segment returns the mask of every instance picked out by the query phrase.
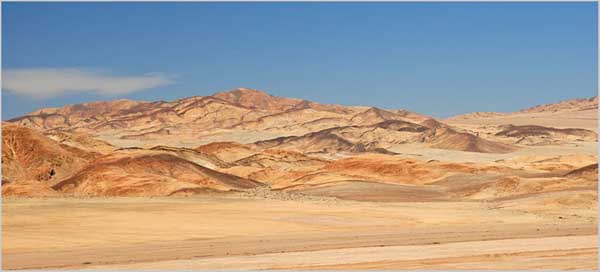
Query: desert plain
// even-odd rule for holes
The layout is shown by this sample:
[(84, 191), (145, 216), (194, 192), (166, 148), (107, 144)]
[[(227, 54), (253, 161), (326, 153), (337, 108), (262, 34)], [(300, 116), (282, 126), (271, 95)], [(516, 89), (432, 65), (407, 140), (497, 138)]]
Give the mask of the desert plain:
[(2, 269), (304, 269), (576, 269), (597, 270), (598, 266), (598, 101), (597, 97), (566, 100), (507, 113), (477, 112), (441, 119), (403, 109), (381, 109), (373, 107), (332, 105), (292, 98), (277, 97), (258, 90), (241, 88), (212, 95), (153, 102), (126, 100), (105, 101), (42, 109), (2, 123)]

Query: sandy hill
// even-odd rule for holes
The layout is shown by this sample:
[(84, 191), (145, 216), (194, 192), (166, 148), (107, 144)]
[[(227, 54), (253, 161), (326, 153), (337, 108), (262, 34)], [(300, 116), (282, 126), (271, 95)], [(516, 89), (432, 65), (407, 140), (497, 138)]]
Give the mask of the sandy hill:
[(101, 154), (93, 153), (59, 143), (45, 136), (39, 132), (19, 125), (2, 122), (2, 177), (3, 183), (10, 182), (17, 182), (30, 180), (51, 183), (69, 176), (85, 166), (90, 161)]
[(273, 96), (261, 91), (247, 88), (239, 88), (229, 92), (216, 93), (213, 97), (226, 101), (236, 106), (252, 109), (257, 109), (277, 111), (283, 111), (291, 109), (302, 103), (302, 100), (298, 99)]
[(164, 146), (154, 146), (148, 150), (171, 154), (189, 161), (193, 162), (197, 164), (211, 169), (222, 168), (226, 168), (231, 166), (231, 164), (227, 162), (220, 159), (215, 155), (192, 149), (187, 148), (183, 148)]
[[(225, 142), (255, 143), (245, 150), (237, 148), (238, 156), (232, 150), (213, 155), (227, 163), (252, 155), (254, 147), (283, 149), (309, 153), (364, 152), (393, 153), (385, 149), (393, 145), (423, 142), (419, 134), (429, 130), (448, 126), (432, 118), (404, 110), (386, 110), (373, 107), (352, 107), (322, 104), (299, 99), (273, 96), (261, 91), (245, 88), (241, 88), (204, 97), (196, 96), (173, 101), (143, 102), (120, 100), (109, 102), (97, 102), (36, 111), (26, 116), (10, 120), (54, 135), (77, 147), (89, 145), (103, 146), (105, 154), (112, 146), (121, 147), (175, 146), (184, 147), (199, 147), (198, 143)], [(511, 149), (470, 134), (453, 133), (449, 140), (461, 140), (462, 144), (444, 144), (442, 139), (428, 141), (428, 147), (475, 152), (506, 152)], [(65, 139), (61, 134), (88, 135), (87, 140)], [(433, 134), (437, 139), (443, 135)], [(102, 118), (91, 118), (99, 114)]]
[(236, 161), (234, 164), (241, 166), (246, 166), (264, 168), (275, 168), (283, 170), (301, 167), (307, 167), (320, 166), (324, 165), (327, 161), (320, 158), (310, 157), (299, 152), (274, 149), (269, 149), (264, 151)]
[(422, 141), (429, 144), (432, 147), (442, 149), (454, 150), (485, 153), (506, 153), (515, 151), (515, 148), (509, 145), (483, 139), (473, 134), (462, 132), (458, 132), (449, 128), (437, 128), (429, 131), (422, 136)]
[(477, 119), (482, 118), (505, 117), (511, 115), (529, 113), (548, 113), (581, 111), (598, 109), (598, 96), (593, 96), (595, 97), (565, 100), (555, 103), (538, 105), (510, 113), (498, 112), (475, 112), (457, 115), (446, 119), (448, 121), (466, 119)]
[(448, 126), (447, 125), (435, 119), (431, 118), (430, 118), (421, 122), (420, 125), (421, 125), (428, 128), (433, 129), (444, 127)]
[(357, 200), (380, 200), (391, 201), (499, 199), (578, 188), (588, 190), (596, 184), (597, 156), (588, 150), (597, 146), (597, 135), (593, 130), (575, 127), (566, 127), (560, 124), (576, 124), (585, 118), (598, 98), (580, 100), (536, 107), (515, 113), (499, 114), (474, 114), (456, 119), (440, 120), (408, 111), (323, 104), (299, 99), (273, 96), (258, 90), (240, 88), (208, 96), (198, 96), (169, 101), (150, 102), (123, 100), (96, 102), (39, 110), (3, 124), (3, 194), (15, 196), (158, 196), (218, 193), (235, 191), (272, 190), (339, 197)]
[(499, 126), (500, 131), (497, 132), (493, 135), (500, 137), (513, 138), (515, 144), (529, 146), (549, 146), (553, 145), (558, 146), (563, 145), (576, 144), (582, 142), (597, 142), (598, 136), (596, 132), (585, 129), (573, 128), (557, 128), (534, 125), (523, 125), (521, 126), (508, 125), (504, 126)]
[(492, 125), (496, 126), (507, 125), (514, 125), (518, 126), (527, 125), (535, 125), (558, 128), (578, 128), (596, 131), (598, 127), (598, 96), (588, 98), (567, 100), (556, 103), (540, 105), (520, 110), (520, 111), (510, 113), (482, 112), (470, 113), (455, 116), (442, 120), (451, 125), (464, 127), (469, 126), (476, 127), (474, 126)]
[(234, 142), (214, 142), (209, 144), (199, 146), (193, 149), (196, 151), (212, 155), (224, 161), (229, 162), (234, 162), (238, 160), (252, 155), (258, 152), (253, 146), (247, 145), (242, 144)]
[(300, 135), (342, 125), (363, 125), (372, 124), (387, 120), (401, 120), (419, 122), (428, 118), (419, 114), (404, 110), (389, 111), (375, 108), (323, 104), (300, 99), (273, 96), (261, 91), (245, 88), (239, 88), (231, 91), (218, 93), (210, 96), (198, 96), (169, 101), (146, 102), (142, 101), (120, 100), (71, 105), (60, 108), (42, 109), (8, 121), (43, 131), (81, 132), (90, 134), (118, 147), (152, 145), (159, 145), (169, 141), (179, 146), (197, 147), (199, 141), (230, 141), (224, 132), (232, 132), (227, 135), (243, 134), (253, 138), (243, 142), (250, 142), (283, 136)]
[(24, 198), (29, 197), (60, 197), (60, 193), (52, 189), (50, 184), (45, 183), (34, 180), (22, 180), (18, 182), (2, 182), (2, 197), (22, 197)]
[(355, 144), (331, 132), (335, 129), (327, 129), (321, 131), (309, 133), (305, 135), (299, 136), (279, 137), (274, 139), (256, 142), (254, 145), (261, 149), (274, 148), (309, 153), (317, 153), (324, 152), (322, 153), (357, 152), (367, 152), (366, 148), (361, 144)]
[(165, 196), (182, 193), (194, 193), (208, 191), (226, 191), (252, 188), (263, 185), (258, 182), (219, 172), (199, 165), (171, 154), (133, 154), (126, 152), (122, 154), (115, 153), (99, 159), (75, 175), (52, 186), (54, 190), (70, 195), (87, 196)]
[(87, 133), (83, 133), (73, 132), (75, 133), (56, 131), (47, 131), (43, 134), (51, 139), (56, 141), (64, 145), (70, 146), (84, 150), (90, 152), (98, 152), (102, 154), (107, 154), (115, 150), (117, 148), (105, 141), (97, 139), (94, 136)]
[(386, 150), (390, 146), (407, 143), (425, 143), (424, 147), (472, 152), (491, 153), (508, 153), (517, 149), (507, 144), (487, 140), (466, 132), (460, 132), (447, 127), (440, 127), (434, 124), (434, 128), (430, 128), (411, 122), (396, 120), (387, 120), (373, 125), (359, 126), (347, 126), (332, 128), (310, 133), (300, 136), (291, 136), (256, 142), (255, 146), (261, 149), (274, 148), (313, 153), (365, 152), (386, 153), (392, 154), (393, 152)]
[(357, 114), (352, 117), (351, 120), (360, 125), (377, 123), (388, 120), (394, 120), (399, 118), (400, 116), (392, 112), (373, 107), (363, 112)]
[(561, 129), (549, 127), (531, 125), (517, 126), (511, 125), (503, 127), (504, 129), (496, 134), (496, 136), (501, 136), (519, 138), (531, 136), (573, 137), (577, 139), (586, 140), (590, 140), (592, 141), (597, 140), (597, 133), (589, 130), (583, 129), (570, 128), (566, 129)]
[(580, 99), (574, 99), (566, 100), (555, 103), (539, 105), (532, 107), (520, 110), (519, 112), (525, 113), (542, 112), (547, 112), (570, 111), (581, 111), (593, 109), (598, 109), (598, 95), (593, 97)]

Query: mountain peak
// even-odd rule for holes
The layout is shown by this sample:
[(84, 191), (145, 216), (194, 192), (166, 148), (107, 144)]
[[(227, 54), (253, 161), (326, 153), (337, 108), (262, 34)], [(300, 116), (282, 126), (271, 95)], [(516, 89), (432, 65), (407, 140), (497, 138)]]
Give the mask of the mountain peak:
[(230, 96), (271, 96), (271, 95), (263, 91), (255, 89), (250, 88), (240, 87), (241, 88), (236, 88), (232, 90), (220, 92), (211, 95), (215, 97)]
[(294, 107), (296, 104), (301, 103), (301, 99), (287, 98), (274, 96), (259, 90), (248, 88), (238, 88), (233, 90), (214, 94), (213, 97), (226, 101), (235, 105), (247, 108), (269, 110), (285, 110)]

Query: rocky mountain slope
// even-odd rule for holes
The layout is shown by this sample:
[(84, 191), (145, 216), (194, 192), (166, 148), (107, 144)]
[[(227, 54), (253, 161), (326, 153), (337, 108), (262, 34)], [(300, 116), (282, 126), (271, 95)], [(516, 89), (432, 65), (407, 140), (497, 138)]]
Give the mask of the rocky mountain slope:
[(199, 165), (187, 160), (171, 154), (147, 152), (126, 152), (113, 154), (100, 158), (78, 173), (52, 186), (54, 190), (70, 195), (85, 196), (157, 196), (204, 192), (225, 191), (252, 188), (263, 185), (262, 183), (219, 172)]
[(2, 123), (2, 177), (3, 183), (21, 180), (31, 180), (43, 182), (50, 182), (62, 179), (71, 175), (84, 167), (96, 157), (100, 155), (99, 153), (88, 152), (77, 148), (62, 144), (50, 139), (37, 131), (13, 124), (9, 123)]
[[(3, 196), (163, 196), (265, 191), (308, 194), (374, 201), (455, 200), (494, 199), (576, 188), (588, 190), (598, 184), (593, 174), (597, 172), (597, 132), (580, 128), (558, 128), (534, 123), (539, 119), (534, 118), (531, 125), (477, 122), (506, 115), (475, 114), (468, 118), (441, 120), (405, 110), (381, 109), (373, 107), (330, 105), (298, 99), (272, 96), (260, 91), (241, 88), (232, 91), (175, 100), (154, 102), (123, 100), (87, 103), (56, 108), (41, 109), (2, 124)], [(587, 111), (598, 99), (584, 99), (531, 108), (515, 114), (538, 114)], [(468, 120), (476, 123), (462, 123), (455, 120)]]

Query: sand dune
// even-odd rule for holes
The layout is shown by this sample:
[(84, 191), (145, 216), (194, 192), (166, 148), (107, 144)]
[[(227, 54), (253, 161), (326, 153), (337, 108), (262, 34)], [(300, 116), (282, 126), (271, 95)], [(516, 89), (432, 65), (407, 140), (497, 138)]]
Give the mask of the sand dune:
[[(535, 213), (519, 211), (519, 207), (499, 208), (494, 204), (479, 202), (436, 202), (392, 203), (315, 199), (280, 200), (257, 198), (205, 197), (185, 198), (171, 197), (150, 200), (142, 198), (87, 199), (5, 200), (3, 227), (3, 268), (112, 268), (129, 269), (169, 268), (208, 269), (227, 268), (233, 269), (290, 268), (328, 264), (348, 268), (357, 263), (381, 260), (384, 256), (391, 261), (428, 259), (434, 257), (441, 257), (439, 249), (446, 248), (445, 252), (465, 258), (464, 265), (469, 265), (469, 260), (485, 252), (504, 253), (529, 252), (533, 250), (571, 250), (594, 247), (597, 228), (594, 211), (586, 212), (585, 208), (539, 210)], [(587, 254), (588, 263), (562, 259), (560, 264), (582, 269), (595, 269), (597, 262), (597, 255)], [(514, 258), (507, 255), (506, 259), (491, 260), (487, 263), (491, 269), (497, 262), (505, 265)], [(561, 267), (551, 261), (537, 268)], [(519, 262), (513, 269), (526, 268), (527, 262)], [(261, 259), (261, 264), (245, 262), (256, 258)], [(404, 268), (400, 262), (387, 268)], [(303, 265), (298, 265), (296, 256), (302, 257)], [(529, 244), (537, 245), (535, 249), (525, 247)], [(357, 254), (366, 250), (375, 254)]]

